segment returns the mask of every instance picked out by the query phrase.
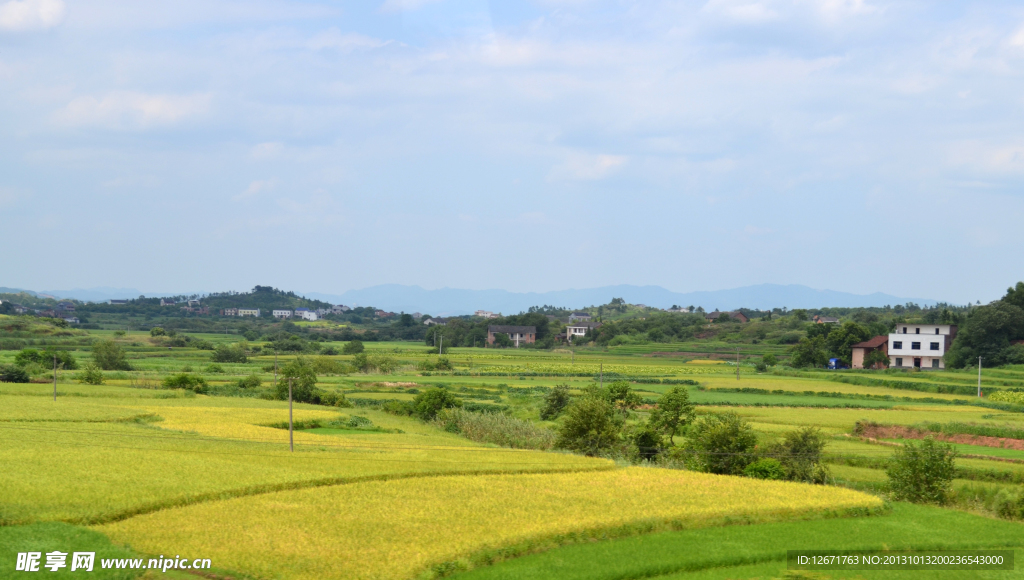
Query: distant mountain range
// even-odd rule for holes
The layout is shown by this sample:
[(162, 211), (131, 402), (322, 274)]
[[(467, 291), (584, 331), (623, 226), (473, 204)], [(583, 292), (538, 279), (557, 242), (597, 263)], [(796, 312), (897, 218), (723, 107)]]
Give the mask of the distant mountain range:
[[(395, 312), (418, 312), (440, 316), (470, 314), (479, 309), (510, 314), (524, 311), (531, 306), (551, 305), (556, 307), (577, 308), (608, 303), (613, 297), (622, 298), (628, 303), (664, 308), (673, 306), (701, 306), (706, 310), (733, 310), (739, 308), (768, 309), (773, 308), (876, 307), (913, 302), (923, 306), (935, 304), (936, 300), (898, 297), (882, 293), (862, 295), (830, 290), (818, 290), (802, 285), (764, 284), (724, 290), (677, 293), (658, 286), (615, 285), (589, 289), (573, 289), (556, 291), (519, 293), (502, 290), (471, 290), (444, 288), (430, 291), (417, 286), (389, 284), (348, 291), (339, 295), (315, 292), (299, 293), (309, 298), (337, 304), (371, 306)], [(135, 289), (101, 287), (88, 289), (33, 291), (0, 287), (0, 293), (27, 292), (34, 295), (99, 302), (114, 299), (136, 298), (144, 293)], [(177, 296), (184, 293), (145, 293), (147, 297)]]
[(420, 287), (391, 284), (348, 291), (340, 295), (306, 292), (306, 297), (348, 305), (373, 306), (397, 312), (418, 312), (440, 315), (470, 314), (479, 309), (510, 314), (526, 310), (531, 306), (550, 305), (558, 307), (577, 308), (608, 303), (614, 297), (623, 298), (628, 303), (664, 308), (673, 306), (701, 306), (708, 311), (744, 308), (765, 309), (775, 308), (876, 307), (913, 302), (923, 306), (935, 304), (936, 300), (898, 297), (882, 293), (864, 295), (828, 290), (818, 290), (800, 285), (765, 284), (725, 290), (678, 293), (656, 286), (615, 285), (589, 289), (518, 293), (501, 290), (425, 289)]

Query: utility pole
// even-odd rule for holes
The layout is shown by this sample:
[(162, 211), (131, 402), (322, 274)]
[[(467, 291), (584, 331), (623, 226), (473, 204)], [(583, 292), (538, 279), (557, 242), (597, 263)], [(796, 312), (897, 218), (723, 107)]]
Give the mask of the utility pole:
[(54, 382), (54, 387), (53, 398), (56, 402), (57, 394), (57, 358), (55, 354), (54, 356), (53, 376)]
[(293, 413), (292, 406), (293, 408), (292, 399), (292, 378), (289, 378), (288, 382), (289, 392), (289, 437), (290, 451), (294, 453), (293, 432)]
[(981, 378), (982, 362), (982, 358), (983, 357), (979, 356), (978, 375), (978, 397), (980, 398), (982, 397), (981, 388)]
[(740, 379), (740, 353), (739, 348), (737, 348), (736, 367), (736, 378), (738, 382)]
[(440, 357), (443, 351), (443, 335), (441, 335), (440, 340), (439, 353), (439, 357)]
[(604, 389), (603, 388), (603, 361), (599, 366), (599, 374), (600, 388)]
[(275, 348), (275, 354), (274, 377), (274, 385), (276, 389), (278, 378), (278, 354)]

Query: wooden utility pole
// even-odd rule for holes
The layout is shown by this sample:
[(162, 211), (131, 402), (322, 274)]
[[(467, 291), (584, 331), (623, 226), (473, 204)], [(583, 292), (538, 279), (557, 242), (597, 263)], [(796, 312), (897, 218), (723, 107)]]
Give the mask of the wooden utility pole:
[(274, 383), (275, 389), (276, 389), (278, 378), (278, 354), (275, 348), (275, 354), (274, 377)]
[(293, 426), (292, 383), (292, 378), (289, 378), (288, 382), (289, 419), (289, 437), (290, 451), (294, 453), (293, 432)]
[(978, 375), (978, 397), (980, 398), (982, 397), (981, 388), (981, 379), (982, 361), (982, 357), (979, 356)]
[(600, 386), (603, 390), (603, 361), (599, 366), (599, 376)]
[(57, 358), (55, 354), (54, 356), (53, 374), (54, 386), (53, 398), (56, 402), (57, 394)]
[(737, 348), (736, 367), (736, 378), (738, 382), (740, 379), (740, 353), (739, 348)]

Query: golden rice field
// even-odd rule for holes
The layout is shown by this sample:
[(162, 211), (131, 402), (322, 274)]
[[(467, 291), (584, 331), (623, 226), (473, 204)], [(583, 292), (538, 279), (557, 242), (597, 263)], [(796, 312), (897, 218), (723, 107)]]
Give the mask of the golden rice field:
[(481, 367), (488, 372), (516, 374), (515, 373), (531, 372), (554, 375), (571, 373), (576, 374), (582, 373), (596, 376), (602, 371), (607, 374), (616, 374), (624, 376), (662, 375), (670, 374), (695, 375), (711, 374), (721, 371), (713, 365), (674, 365), (670, 366), (607, 364), (601, 365), (593, 363), (528, 363), (515, 365), (498, 365)]
[(625, 533), (625, 528), (693, 527), (718, 523), (725, 518), (773, 519), (810, 511), (881, 507), (879, 498), (847, 489), (782, 482), (772, 482), (671, 470), (636, 467), (593, 473), (457, 476), (370, 482), (264, 494), (159, 511), (94, 528), (142, 553), (201, 553), (214, 559), (218, 565), (257, 576), (297, 579), (408, 579), (450, 561), (466, 566), (503, 548), (512, 553), (571, 534), (600, 531)]
[[(4, 396), (0, 425), (0, 473), (0, 524), (53, 520), (76, 522), (106, 521), (166, 507), (278, 489), (372, 479), (458, 473), (493, 473), (609, 469), (612, 462), (571, 455), (484, 447), (416, 421), (369, 410), (359, 412), (383, 428), (402, 429), (403, 433), (361, 433), (346, 437), (295, 432), (296, 452), (288, 452), (288, 431), (264, 425), (288, 421), (286, 403), (250, 399), (206, 398), (167, 400), (127, 400), (122, 407), (113, 400), (70, 397), (55, 402), (38, 397)], [(336, 410), (296, 404), (295, 420), (328, 419), (343, 416)], [(46, 404), (61, 422), (44, 421)], [(141, 414), (147, 416), (146, 422), (123, 421)]]
[(895, 389), (885, 387), (865, 386), (840, 383), (824, 380), (809, 378), (759, 377), (754, 382), (750, 379), (736, 381), (734, 376), (722, 375), (701, 378), (701, 383), (709, 389), (732, 389), (748, 387), (772, 391), (777, 390), (796, 393), (802, 393), (806, 391), (850, 394), (855, 395), (887, 395), (898, 398), (957, 400), (969, 399), (969, 396)]

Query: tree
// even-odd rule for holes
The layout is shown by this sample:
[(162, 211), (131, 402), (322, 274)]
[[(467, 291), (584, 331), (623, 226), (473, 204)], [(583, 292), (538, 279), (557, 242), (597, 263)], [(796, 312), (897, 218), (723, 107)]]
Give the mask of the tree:
[(828, 361), (828, 353), (825, 339), (820, 336), (812, 338), (802, 338), (796, 345), (791, 348), (792, 355), (791, 360), (792, 365), (797, 368), (809, 366), (820, 367), (824, 367)]
[(684, 387), (676, 386), (671, 389), (660, 398), (656, 408), (651, 414), (649, 422), (651, 426), (669, 438), (672, 445), (674, 445), (674, 437), (680, 429), (692, 421), (694, 414), (694, 408), (688, 397), (688, 390)]
[(736, 414), (731, 413), (704, 416), (694, 423), (689, 431), (685, 448), (690, 455), (691, 467), (697, 470), (713, 473), (739, 475), (755, 459), (754, 452), (757, 440), (752, 428)]
[(791, 311), (791, 315), (797, 320), (802, 322), (808, 320), (809, 318), (807, 310), (803, 309), (796, 309)]
[(162, 336), (166, 334), (165, 330), (161, 327), (155, 327), (150, 330), (150, 335), (153, 337)]
[(90, 363), (85, 366), (83, 371), (75, 376), (75, 379), (81, 383), (93, 385), (102, 385), (104, 382), (104, 376), (100, 368), (95, 363)]
[(183, 372), (166, 377), (163, 381), (163, 386), (167, 388), (181, 388), (191, 390), (197, 393), (205, 393), (208, 389), (208, 385), (203, 377)]
[[(832, 330), (828, 335), (826, 342), (831, 353), (835, 357), (841, 359), (846, 366), (850, 366), (852, 362), (852, 345), (868, 340), (871, 337), (867, 328), (855, 322), (848, 321)], [(831, 324), (822, 324), (816, 326), (836, 326)]]
[(571, 399), (569, 392), (569, 387), (566, 385), (557, 385), (544, 396), (544, 405), (540, 411), (540, 418), (543, 420), (552, 420), (558, 417), (570, 403)]
[(1008, 288), (1007, 293), (1002, 299), (1002, 301), (1016, 306), (1020, 308), (1024, 309), (1024, 282), (1019, 282), (1013, 287)]
[(342, 349), (342, 354), (347, 355), (352, 355), (362, 353), (365, 349), (363, 342), (359, 340), (352, 340), (346, 343)]
[(556, 447), (592, 456), (609, 449), (618, 442), (622, 425), (622, 421), (612, 404), (602, 397), (589, 394), (574, 401), (568, 406), (565, 419), (559, 431)]
[(235, 344), (220, 344), (215, 348), (210, 360), (215, 362), (232, 363), (247, 363), (247, 357), (245, 352), (241, 345)]
[(976, 364), (979, 356), (983, 357), (983, 364), (987, 366), (999, 366), (1006, 363), (1006, 358), (1011, 341), (1024, 338), (1024, 309), (1007, 301), (1001, 300), (988, 305), (975, 308), (961, 327), (950, 349), (945, 356), (946, 366), (953, 368), (963, 368), (970, 365)]
[(799, 481), (810, 482), (814, 480), (815, 470), (821, 463), (821, 455), (828, 441), (817, 427), (805, 427), (794, 431), (787, 432), (781, 445), (777, 450), (780, 462), (785, 468), (789, 479)]
[(643, 403), (642, 397), (631, 389), (629, 382), (624, 380), (621, 380), (610, 383), (605, 389), (604, 395), (609, 403), (621, 411), (625, 411), (635, 409)]
[(948, 502), (951, 482), (955, 474), (955, 460), (957, 452), (951, 445), (939, 443), (933, 437), (928, 437), (919, 444), (908, 442), (894, 453), (886, 470), (893, 499), (920, 503), (936, 503), (942, 505)]
[(317, 387), (317, 375), (312, 365), (304, 358), (298, 357), (281, 368), (281, 376), (278, 381), (275, 393), (275, 397), (280, 400), (288, 400), (289, 380), (292, 385), (292, 400), (296, 402), (311, 403), (320, 403), (320, 393)]
[(768, 367), (777, 365), (778, 363), (777, 357), (773, 354), (765, 354), (762, 358), (763, 363)]
[(112, 340), (102, 340), (95, 342), (92, 349), (94, 362), (103, 370), (130, 370), (131, 367), (127, 361), (126, 354), (122, 347), (117, 343)]
[(495, 333), (493, 345), (505, 348), (514, 346), (514, 343), (508, 335), (504, 333)]
[(664, 444), (662, 435), (657, 428), (649, 422), (636, 425), (631, 428), (628, 433), (628, 439), (632, 444), (631, 454), (641, 460), (652, 460), (662, 451)]
[(17, 383), (26, 383), (30, 382), (30, 377), (27, 371), (24, 369), (14, 365), (0, 365), (0, 382)]
[(463, 403), (458, 397), (445, 388), (430, 388), (417, 395), (412, 404), (413, 414), (425, 421), (433, 420), (441, 410), (451, 408), (462, 407)]
[(888, 367), (890, 363), (890, 357), (879, 349), (875, 349), (870, 352), (864, 357), (863, 366), (866, 369), (876, 368), (877, 364), (883, 367)]

